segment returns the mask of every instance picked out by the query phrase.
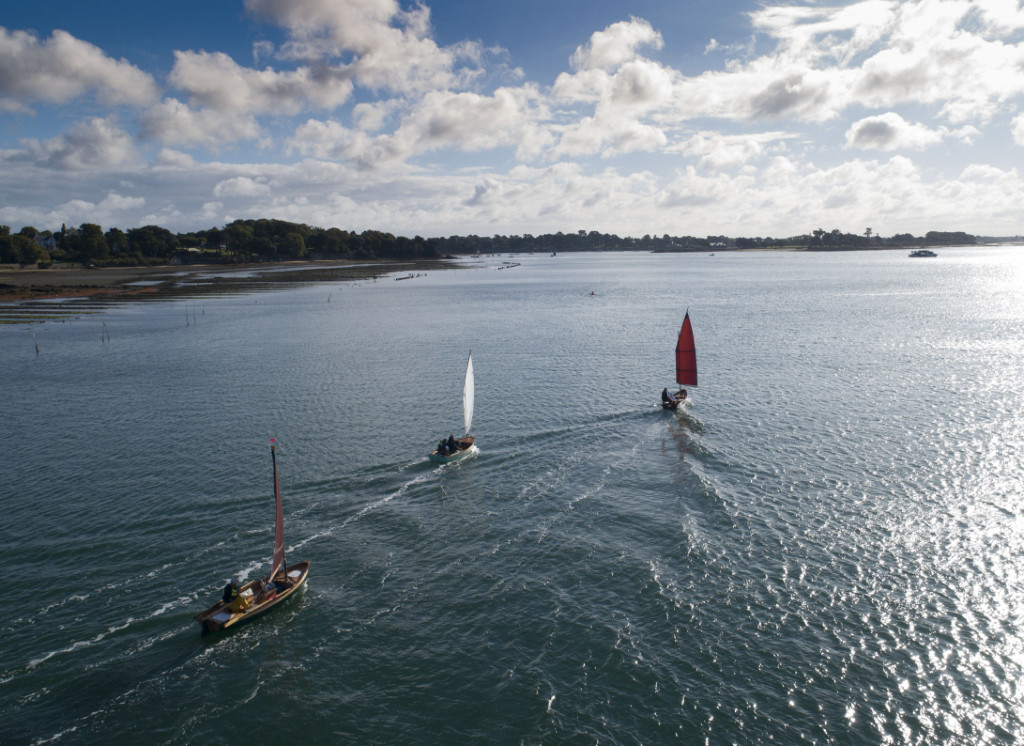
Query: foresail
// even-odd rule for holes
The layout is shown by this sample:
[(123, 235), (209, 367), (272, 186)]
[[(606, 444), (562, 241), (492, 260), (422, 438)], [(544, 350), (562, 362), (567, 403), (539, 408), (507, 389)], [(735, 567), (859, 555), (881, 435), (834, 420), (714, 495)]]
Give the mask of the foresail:
[(693, 332), (691, 323), (687, 312), (677, 341), (676, 352), (676, 382), (683, 385), (697, 386), (697, 367)]
[(472, 357), (470, 352), (466, 372), (463, 393), (464, 426), (466, 435), (469, 434), (473, 418), (474, 402), (474, 378), (472, 361)]
[(284, 531), (282, 502), (276, 463), (276, 455), (274, 442), (272, 438), (271, 443), (274, 477), (274, 488), (276, 507), (275, 530), (275, 537), (271, 572), (269, 577), (272, 578), (283, 566), (285, 561), (284, 544)]

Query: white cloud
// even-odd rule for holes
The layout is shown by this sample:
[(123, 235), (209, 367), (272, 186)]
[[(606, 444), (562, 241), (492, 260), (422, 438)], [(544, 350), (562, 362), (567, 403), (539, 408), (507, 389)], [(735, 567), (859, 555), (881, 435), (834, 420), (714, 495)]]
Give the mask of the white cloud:
[(175, 64), (169, 79), (172, 84), (188, 93), (195, 102), (214, 110), (243, 114), (256, 113), (295, 114), (308, 108), (329, 109), (342, 105), (352, 95), (353, 85), (346, 70), (321, 65), (314, 67), (301, 67), (293, 71), (279, 72), (268, 68), (257, 70), (240, 66), (224, 53), (175, 52)]
[(429, 10), (421, 4), (405, 12), (392, 0), (245, 0), (246, 8), (250, 13), (270, 19), (288, 29), (291, 39), (280, 51), (283, 56), (295, 59), (337, 58), (344, 54), (355, 55), (347, 69), (360, 84), (373, 89), (386, 89), (406, 94), (463, 84), (468, 79), (454, 71), (459, 59), (476, 60), (482, 53), (478, 45), (469, 42), (442, 49), (429, 36)]
[(934, 129), (919, 123), (909, 123), (893, 111), (880, 115), (864, 118), (853, 123), (846, 133), (846, 147), (887, 151), (902, 149), (910, 149), (921, 150), (936, 144), (949, 137), (956, 137), (968, 142), (979, 133), (975, 127), (967, 126), (954, 131), (944, 126)]
[(727, 135), (717, 132), (701, 132), (694, 135), (677, 147), (679, 152), (692, 156), (699, 157), (699, 168), (711, 171), (741, 167), (751, 161), (759, 160), (767, 155), (769, 147), (774, 143), (780, 143), (796, 136), (782, 132), (770, 132), (751, 135)]
[(154, 164), (158, 166), (164, 166), (172, 168), (190, 168), (195, 167), (196, 161), (194, 157), (187, 153), (169, 148), (164, 148), (159, 151), (154, 160)]
[(1020, 146), (1024, 147), (1024, 114), (1018, 114), (1012, 121), (1012, 136), (1015, 143)]
[(141, 113), (142, 137), (151, 138), (166, 144), (183, 146), (200, 145), (209, 148), (215, 148), (225, 143), (254, 139), (260, 136), (260, 126), (251, 114), (238, 114), (208, 109), (194, 109), (174, 98), (169, 98)]
[(138, 209), (145, 205), (146, 200), (142, 197), (134, 197), (126, 196), (111, 192), (97, 205), (98, 209), (106, 213), (110, 213)]
[(611, 70), (618, 68), (637, 57), (637, 47), (648, 46), (658, 50), (664, 45), (660, 33), (656, 32), (646, 20), (634, 18), (629, 21), (618, 22), (611, 25), (604, 30), (593, 33), (587, 44), (577, 48), (571, 59), (572, 66), (578, 70), (600, 69)]
[(1001, 0), (982, 3), (959, 0), (919, 0), (896, 3), (885, 0), (867, 0), (837, 7), (771, 6), (751, 15), (754, 25), (779, 41), (777, 49), (737, 71), (740, 75), (765, 78), (755, 98), (754, 112), (769, 115), (783, 114), (820, 122), (853, 105), (889, 109), (904, 104), (941, 104), (941, 114), (952, 123), (988, 120), (1003, 102), (1024, 92), (1024, 47), (993, 36), (993, 28), (1020, 27), (1020, 14)]
[(59, 136), (43, 141), (27, 140), (22, 143), (32, 158), (52, 168), (77, 170), (82, 169), (92, 169), (107, 170), (130, 167), (140, 163), (139, 153), (131, 136), (117, 126), (115, 117), (96, 118), (77, 124)]
[(518, 88), (500, 88), (489, 96), (470, 93), (435, 92), (427, 95), (404, 120), (393, 137), (401, 152), (412, 154), (452, 145), (465, 153), (515, 145), (522, 141), (524, 131), (532, 127), (536, 120), (545, 114), (534, 106), (539, 97), (537, 90), (530, 87)]
[(490, 96), (467, 92), (438, 91), (427, 94), (405, 114), (394, 133), (371, 137), (362, 131), (352, 130), (335, 121), (325, 122), (310, 120), (297, 129), (289, 144), (290, 151), (323, 158), (348, 159), (365, 168), (385, 167), (440, 148), (456, 149), (462, 152), (475, 152), (503, 147), (516, 147), (521, 157), (527, 158), (553, 142), (553, 138), (540, 130), (536, 122), (547, 114), (535, 105), (540, 94), (532, 87), (498, 89)]
[(77, 39), (65, 31), (55, 30), (48, 40), (42, 41), (34, 35), (23, 31), (9, 31), (0, 26), (0, 109), (17, 110), (19, 101), (44, 101), (56, 103), (66, 103), (75, 98), (90, 93), (94, 94), (100, 102), (109, 105), (146, 105), (158, 96), (157, 86), (150, 76), (124, 60), (113, 60), (92, 44)]
[(269, 195), (271, 191), (268, 185), (262, 181), (246, 176), (239, 176), (221, 181), (215, 185), (212, 191), (213, 195), (219, 198), (232, 197), (264, 197)]
[(369, 138), (361, 132), (351, 130), (336, 121), (321, 121), (311, 119), (298, 127), (289, 142), (287, 152), (323, 159), (345, 159), (355, 140), (360, 139), (369, 143)]
[(853, 123), (846, 133), (846, 147), (887, 151), (902, 149), (922, 149), (941, 142), (945, 133), (917, 123), (909, 123), (896, 113), (889, 112), (881, 115), (864, 118)]
[[(623, 233), (791, 233), (821, 227), (870, 225), (878, 231), (924, 231), (965, 215), (957, 229), (1018, 232), (1021, 177), (981, 148), (998, 140), (982, 132), (1015, 116), (1024, 88), (1024, 10), (1012, 0), (883, 0), (763, 5), (749, 16), (754, 39), (707, 42), (708, 70), (689, 75), (665, 62), (660, 51), (678, 44), (638, 17), (612, 24), (586, 38), (564, 67), (535, 83), (512, 79), (507, 59), (485, 70), (491, 52), (472, 42), (442, 48), (431, 36), (429, 11), (421, 4), (406, 10), (394, 0), (246, 0), (247, 10), (286, 29), (284, 43), (255, 42), (251, 68), (220, 52), (178, 51), (167, 83), (176, 90), (159, 100), (153, 78), (60, 31), (46, 42), (23, 32), (0, 31), (0, 112), (31, 113), (30, 102), (90, 97), (86, 105), (137, 106), (145, 163), (131, 136), (112, 117), (91, 119), (51, 139), (24, 140), (18, 148), (0, 142), (6, 184), (0, 184), (0, 213), (10, 223), (12, 205), (29, 217), (99, 207), (94, 194), (116, 195), (103, 208), (119, 220), (166, 220), (171, 227), (238, 216), (278, 217), (308, 223), (421, 234), (592, 229)], [(307, 160), (260, 165), (245, 146), (231, 148), (234, 163), (210, 162), (210, 155), (236, 142), (268, 147), (272, 161)], [(1024, 147), (1024, 114), (1012, 120), (1013, 140)], [(854, 149), (900, 155), (861, 160)], [(930, 161), (940, 143), (954, 158)], [(750, 135), (752, 120), (777, 121)]]

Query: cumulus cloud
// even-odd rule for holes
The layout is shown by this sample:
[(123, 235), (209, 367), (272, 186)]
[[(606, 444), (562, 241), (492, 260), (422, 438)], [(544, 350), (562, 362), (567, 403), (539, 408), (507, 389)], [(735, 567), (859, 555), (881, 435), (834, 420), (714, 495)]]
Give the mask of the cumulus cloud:
[(357, 131), (353, 131), (336, 121), (321, 121), (311, 119), (298, 127), (288, 142), (288, 152), (301, 154), (305, 156), (326, 159), (343, 159), (347, 157), (354, 142), (359, 138), (368, 143), (369, 138)]
[(214, 148), (222, 144), (258, 138), (260, 131), (259, 124), (253, 116), (209, 109), (195, 109), (176, 99), (169, 98), (147, 110), (141, 115), (142, 135), (170, 145), (190, 146), (197, 145)]
[(852, 105), (890, 108), (904, 104), (941, 104), (941, 115), (952, 123), (989, 120), (1001, 103), (1024, 92), (1024, 46), (1007, 43), (994, 33), (999, 29), (1020, 28), (1021, 13), (999, 0), (989, 3), (949, 2), (942, 0), (891, 1), (887, 0), (864, 0), (841, 7), (769, 6), (751, 15), (756, 28), (777, 40), (778, 48), (738, 72), (747, 76), (759, 71), (767, 80), (755, 97), (753, 112), (763, 114), (786, 114), (813, 121), (828, 119)]
[(663, 39), (646, 20), (634, 18), (629, 21), (618, 22), (611, 25), (602, 31), (595, 32), (586, 44), (577, 48), (571, 59), (572, 66), (577, 70), (598, 69), (609, 70), (614, 69), (637, 57), (637, 49), (642, 46), (648, 46), (659, 50), (663, 45)]
[(86, 169), (108, 170), (129, 167), (140, 162), (139, 154), (132, 137), (117, 125), (113, 116), (105, 118), (96, 118), (77, 124), (59, 136), (43, 141), (27, 140), (22, 143), (33, 159), (52, 168), (77, 170)]
[(846, 147), (890, 151), (898, 149), (922, 149), (941, 142), (944, 133), (920, 124), (907, 122), (900, 115), (890, 112), (882, 115), (864, 118), (853, 123), (846, 133)]
[(235, 197), (265, 197), (271, 194), (269, 186), (261, 180), (256, 179), (246, 176), (237, 176), (217, 183), (212, 190), (213, 195), (218, 198)]
[(144, 105), (156, 99), (159, 90), (150, 76), (124, 60), (113, 60), (93, 45), (75, 38), (65, 31), (55, 30), (49, 39), (44, 41), (25, 31), (11, 31), (0, 27), (0, 105), (9, 109), (16, 108), (18, 101), (43, 101), (55, 103), (66, 103), (75, 98), (91, 93), (102, 103), (109, 105)]
[(771, 146), (795, 137), (795, 135), (783, 132), (769, 132), (750, 135), (727, 135), (717, 132), (700, 132), (682, 143), (677, 150), (689, 156), (699, 157), (698, 165), (703, 169), (711, 171), (741, 167), (749, 162), (760, 160), (766, 156)]
[(658, 150), (668, 143), (668, 137), (661, 125), (650, 118), (673, 107), (681, 75), (677, 72), (638, 54), (638, 47), (645, 44), (658, 48), (663, 41), (647, 22), (635, 18), (628, 22), (620, 22), (593, 34), (587, 44), (577, 49), (572, 61), (578, 72), (559, 74), (551, 90), (552, 106), (593, 105), (593, 113), (579, 115), (565, 124), (552, 125), (551, 131), (559, 140), (547, 153), (551, 157), (601, 155), (607, 157), (638, 151)]
[(175, 52), (175, 64), (169, 79), (171, 83), (191, 96), (193, 101), (211, 109), (244, 114), (257, 113), (295, 114), (307, 108), (331, 109), (344, 103), (352, 95), (353, 85), (346, 71), (323, 65), (312, 67), (302, 67), (293, 71), (279, 72), (269, 68), (257, 70), (240, 66), (224, 53)]
[(394, 136), (404, 153), (422, 152), (446, 146), (456, 146), (464, 153), (513, 145), (521, 142), (523, 134), (542, 114), (532, 107), (539, 97), (537, 91), (530, 87), (518, 88), (502, 88), (487, 96), (472, 93), (436, 92), (427, 95), (402, 123)]
[(346, 69), (360, 84), (373, 89), (388, 89), (404, 94), (463, 84), (473, 73), (456, 74), (455, 67), (458, 60), (477, 60), (482, 52), (478, 44), (466, 42), (447, 48), (439, 47), (429, 35), (429, 9), (422, 4), (405, 11), (393, 0), (348, 0), (344, 3), (333, 0), (245, 0), (248, 12), (279, 24), (288, 30), (291, 38), (279, 51), (284, 57), (299, 59), (335, 58), (347, 54), (353, 57)]
[(913, 149), (920, 150), (934, 145), (951, 136), (969, 141), (979, 132), (975, 127), (967, 126), (954, 131), (944, 126), (934, 129), (922, 124), (908, 122), (896, 113), (888, 112), (884, 114), (861, 119), (853, 123), (846, 133), (846, 147), (887, 151), (902, 149)]
[[(282, 43), (255, 42), (251, 68), (220, 52), (178, 51), (166, 83), (174, 92), (160, 95), (151, 77), (60, 31), (48, 40), (0, 29), (0, 111), (30, 113), (29, 103), (87, 97), (102, 105), (137, 106), (140, 139), (150, 161), (143, 165), (131, 137), (112, 117), (88, 120), (51, 139), (28, 140), (0, 152), (7, 180), (50, 195), (52, 204), (96, 207), (94, 194), (128, 194), (122, 183), (141, 183), (162, 196), (124, 211), (174, 220), (265, 213), (302, 222), (438, 232), (567, 228), (566, 221), (593, 229), (692, 232), (697, 219), (717, 233), (739, 224), (765, 234), (772, 226), (865, 225), (915, 231), (955, 211), (977, 210), (997, 224), (1017, 220), (1008, 200), (1021, 198), (1020, 176), (979, 163), (961, 172), (926, 181), (947, 166), (927, 162), (927, 149), (941, 143), (957, 149), (955, 163), (972, 161), (966, 148), (983, 128), (1013, 117), (1024, 89), (1024, 12), (1015, 0), (866, 0), (762, 4), (750, 14), (750, 43), (707, 42), (708, 70), (692, 75), (670, 65), (661, 50), (678, 43), (639, 18), (620, 21), (585, 37), (562, 69), (535, 83), (510, 80), (503, 63), (486, 70), (490, 53), (474, 42), (442, 47), (431, 36), (429, 9), (392, 0), (246, 0), (247, 11), (286, 30)], [(267, 145), (280, 132), (291, 132), (274, 156), (305, 161), (274, 165), (209, 163), (202, 152), (246, 141)], [(0, 183), (0, 205), (25, 204), (20, 192)], [(1013, 140), (1024, 147), (1023, 114), (1012, 121)], [(851, 156), (854, 150), (898, 154), (868, 161)], [(507, 171), (496, 166), (513, 156), (521, 164)], [(625, 156), (646, 155), (641, 167)], [(148, 168), (148, 179), (127, 176)], [(457, 168), (446, 156), (459, 153)]]
[(187, 153), (169, 148), (164, 148), (158, 152), (153, 163), (159, 166), (164, 166), (172, 168), (193, 168), (196, 164), (196, 159), (191, 155)]
[(517, 147), (521, 157), (530, 157), (522, 151), (526, 148), (538, 150), (554, 141), (537, 127), (537, 122), (547, 114), (535, 105), (540, 96), (534, 87), (517, 88), (501, 88), (488, 96), (467, 92), (438, 91), (427, 94), (414, 106), (408, 110), (394, 133), (372, 137), (362, 131), (349, 129), (336, 121), (325, 122), (310, 120), (297, 129), (289, 144), (292, 151), (312, 156), (352, 160), (364, 168), (384, 167), (439, 148), (450, 148), (465, 152), (474, 152), (502, 147)]
[(1024, 114), (1020, 114), (1013, 118), (1011, 126), (1013, 140), (1018, 145), (1024, 147)]

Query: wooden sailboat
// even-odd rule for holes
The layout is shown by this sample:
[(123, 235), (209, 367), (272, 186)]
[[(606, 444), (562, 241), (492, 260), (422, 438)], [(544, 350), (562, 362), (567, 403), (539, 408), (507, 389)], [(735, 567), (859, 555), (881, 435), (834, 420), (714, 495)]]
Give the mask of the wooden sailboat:
[(675, 351), (676, 369), (676, 382), (680, 385), (680, 389), (673, 394), (669, 395), (666, 387), (662, 393), (662, 409), (675, 411), (687, 396), (687, 390), (682, 386), (691, 386), (696, 387), (698, 383), (694, 337), (691, 322), (687, 311), (678, 337)]
[(201, 627), (204, 634), (229, 628), (250, 620), (281, 604), (303, 586), (307, 578), (310, 565), (309, 561), (302, 561), (289, 566), (285, 562), (283, 516), (281, 495), (276, 464), (275, 441), (271, 439), (271, 451), (273, 464), (276, 511), (274, 548), (270, 573), (267, 577), (252, 581), (240, 586), (232, 582), (226, 587), (221, 601), (194, 617)]
[(469, 433), (473, 417), (474, 401), (474, 378), (471, 352), (470, 353), (465, 374), (463, 393), (463, 410), (465, 434), (460, 438), (456, 439), (451, 435), (447, 441), (442, 441), (437, 448), (427, 456), (432, 462), (445, 463), (463, 458), (476, 450), (474, 444), (474, 438)]

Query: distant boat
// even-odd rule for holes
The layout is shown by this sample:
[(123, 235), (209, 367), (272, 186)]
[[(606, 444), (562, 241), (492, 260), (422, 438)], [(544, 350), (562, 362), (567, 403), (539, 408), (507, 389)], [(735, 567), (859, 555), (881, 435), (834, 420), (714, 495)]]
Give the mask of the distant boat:
[(913, 258), (934, 257), (939, 256), (934, 252), (927, 249), (919, 249), (910, 252), (909, 257)]
[(271, 439), (271, 451), (273, 464), (276, 511), (274, 548), (270, 573), (266, 578), (255, 580), (240, 586), (232, 581), (225, 589), (222, 600), (194, 617), (201, 627), (204, 634), (229, 628), (250, 620), (268, 611), (286, 600), (305, 584), (309, 571), (310, 561), (302, 561), (287, 567), (285, 560), (283, 517), (281, 495), (276, 464), (275, 443)]
[(469, 434), (472, 422), (474, 406), (474, 378), (471, 352), (466, 368), (463, 391), (463, 400), (464, 436), (455, 440), (451, 435), (448, 441), (442, 441), (437, 448), (427, 456), (432, 462), (445, 463), (461, 459), (477, 450), (474, 444), (474, 437)]
[(696, 387), (698, 384), (694, 337), (691, 323), (687, 311), (678, 337), (675, 351), (676, 371), (676, 381), (681, 387), (678, 391), (670, 395), (666, 388), (662, 393), (662, 409), (674, 411), (687, 397), (687, 390), (681, 386), (691, 386)]

